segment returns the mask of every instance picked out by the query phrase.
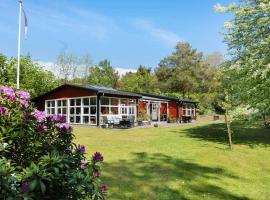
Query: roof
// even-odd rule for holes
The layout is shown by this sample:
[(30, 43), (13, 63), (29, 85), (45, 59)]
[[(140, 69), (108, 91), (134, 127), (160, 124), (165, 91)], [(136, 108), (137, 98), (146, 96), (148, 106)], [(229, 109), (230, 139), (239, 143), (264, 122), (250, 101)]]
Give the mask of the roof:
[(181, 99), (174, 97), (170, 97), (156, 94), (140, 93), (129, 92), (117, 90), (111, 87), (99, 86), (87, 84), (82, 85), (78, 84), (64, 84), (48, 92), (33, 99), (31, 100), (35, 101), (52, 93), (62, 88), (67, 87), (79, 88), (81, 89), (93, 91), (97, 93), (97, 94), (122, 96), (131, 97), (141, 98), (148, 99), (146, 98), (153, 99), (174, 100), (176, 101), (194, 103), (198, 103), (198, 101), (196, 101), (189, 99)]
[(123, 96), (141, 98), (142, 96), (140, 95), (135, 93), (120, 91), (115, 89), (111, 87), (98, 86), (94, 85), (87, 84), (83, 85), (77, 84), (64, 84), (46, 93), (32, 99), (32, 101), (36, 101), (41, 98), (46, 96), (60, 89), (65, 87), (69, 87), (78, 88), (86, 90), (93, 91), (99, 94), (106, 94), (119, 96)]

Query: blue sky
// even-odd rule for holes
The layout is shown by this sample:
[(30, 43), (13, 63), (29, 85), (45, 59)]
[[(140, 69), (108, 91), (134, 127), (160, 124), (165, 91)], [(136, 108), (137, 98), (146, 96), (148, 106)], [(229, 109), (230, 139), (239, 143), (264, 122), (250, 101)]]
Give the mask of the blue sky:
[[(27, 41), (22, 41), (22, 55), (29, 53), (36, 60), (50, 63), (55, 61), (58, 54), (63, 48), (80, 56), (85, 54), (89, 54), (95, 63), (106, 58), (110, 60), (113, 66), (130, 69), (136, 69), (140, 64), (154, 68), (159, 63), (160, 59), (171, 53), (177, 41), (187, 41), (191, 43), (193, 47), (207, 54), (217, 51), (226, 52), (226, 46), (222, 43), (223, 38), (221, 34), (224, 21), (228, 19), (227, 15), (218, 14), (213, 11), (213, 7), (216, 3), (229, 4), (228, 0), (145, 0), (51, 0), (24, 0), (24, 4), (28, 17), (29, 24)], [(0, 0), (0, 52), (10, 56), (16, 56), (17, 48), (17, 40), (18, 0)]]

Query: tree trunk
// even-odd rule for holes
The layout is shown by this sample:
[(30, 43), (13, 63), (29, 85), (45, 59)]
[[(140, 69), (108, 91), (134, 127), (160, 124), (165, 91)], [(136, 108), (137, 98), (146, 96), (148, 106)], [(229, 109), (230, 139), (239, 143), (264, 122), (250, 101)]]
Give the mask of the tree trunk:
[(229, 144), (230, 150), (233, 150), (232, 137), (231, 123), (229, 117), (228, 111), (226, 108), (225, 115), (225, 120), (227, 128), (228, 137), (229, 141)]

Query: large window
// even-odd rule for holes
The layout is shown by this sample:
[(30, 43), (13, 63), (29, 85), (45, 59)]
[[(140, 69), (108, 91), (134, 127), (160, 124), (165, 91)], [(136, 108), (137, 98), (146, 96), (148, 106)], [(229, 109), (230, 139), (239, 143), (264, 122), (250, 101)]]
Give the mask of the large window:
[(113, 115), (117, 115), (120, 117), (127, 117), (131, 115), (133, 115), (135, 118), (136, 112), (136, 100), (134, 99), (121, 98), (109, 97), (101, 97), (101, 101), (100, 99), (101, 105), (100, 109), (101, 113), (101, 118), (102, 116)]
[(186, 116), (195, 116), (195, 108), (194, 104), (190, 104), (186, 103), (188, 104), (183, 104), (183, 115)]
[(69, 99), (69, 121), (70, 123), (79, 124), (85, 124), (96, 125), (97, 123), (96, 119), (97, 111), (96, 101), (96, 97), (82, 97), (84, 98), (79, 98)]
[(79, 124), (96, 125), (97, 123), (97, 102), (96, 97), (81, 97), (79, 98), (61, 99), (51, 100), (47, 100), (45, 103), (45, 110), (47, 115), (60, 114), (65, 115), (67, 118), (67, 122), (74, 124)]

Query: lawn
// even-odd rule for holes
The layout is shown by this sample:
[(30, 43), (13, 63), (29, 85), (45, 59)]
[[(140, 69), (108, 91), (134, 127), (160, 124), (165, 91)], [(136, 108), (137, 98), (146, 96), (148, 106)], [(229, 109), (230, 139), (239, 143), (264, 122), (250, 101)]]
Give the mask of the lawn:
[(154, 128), (122, 130), (115, 130), (81, 127), (75, 127), (76, 143), (85, 144), (89, 158), (93, 152), (98, 151), (104, 153), (105, 161), (102, 172), (103, 180), (109, 185), (108, 199), (113, 200), (149, 200), (208, 199), (257, 199), (261, 200), (270, 198), (270, 130), (253, 125), (243, 125), (235, 124), (233, 127), (234, 131), (234, 151), (228, 150), (225, 131), (223, 124), (196, 123), (198, 124), (187, 125), (171, 128)]

